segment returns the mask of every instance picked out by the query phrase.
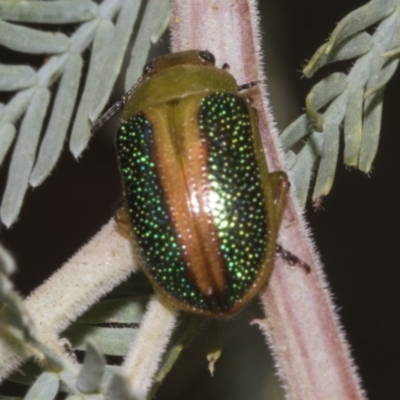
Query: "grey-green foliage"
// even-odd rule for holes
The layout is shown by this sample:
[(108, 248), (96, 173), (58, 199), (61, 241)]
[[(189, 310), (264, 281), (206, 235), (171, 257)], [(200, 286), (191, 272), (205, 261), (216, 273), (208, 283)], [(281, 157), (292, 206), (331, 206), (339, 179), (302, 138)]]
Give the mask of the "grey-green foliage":
[(59, 388), (60, 382), (56, 373), (46, 372), (41, 374), (34, 384), (30, 389), (25, 397), (25, 400), (53, 400), (57, 394)]
[(13, 259), (9, 253), (0, 246), (0, 333), (2, 341), (3, 351), (6, 347), (14, 349), (17, 352), (24, 352), (28, 347), (32, 347), (42, 354), (47, 371), (41, 375), (27, 393), (25, 399), (53, 399), (58, 391), (60, 378), (57, 373), (64, 369), (63, 363), (60, 358), (37, 339), (32, 322), (21, 298), (13, 289), (13, 287), (9, 279), (9, 275), (15, 271), (15, 264)]
[[(38, 186), (51, 172), (59, 157), (69, 129), (73, 112), (77, 108), (69, 144), (71, 152), (78, 158), (91, 138), (90, 128), (103, 110), (119, 74), (133, 34), (133, 30), (142, 2), (138, 0), (106, 0), (99, 2), (88, 0), (25, 1), (20, 0), (0, 0), (0, 44), (17, 52), (47, 55), (47, 59), (37, 71), (26, 65), (0, 65), (0, 91), (16, 92), (7, 105), (0, 104), (0, 165), (15, 141), (7, 182), (0, 209), (1, 221), (9, 227), (17, 218), (28, 186)], [(126, 74), (126, 88), (138, 77), (147, 58), (151, 44), (158, 40), (169, 20), (170, 1), (149, 0), (145, 3), (146, 11), (130, 56), (131, 61)], [(82, 54), (88, 48), (92, 49), (89, 67), (85, 82), (82, 82), (83, 61)], [(58, 32), (59, 24), (75, 23), (78, 27), (71, 36)], [(31, 25), (40, 23), (54, 24), (56, 32), (42, 30)], [(84, 83), (83, 95), (78, 100), (78, 89)], [(51, 92), (50, 87), (59, 80), (56, 93)], [(19, 132), (15, 128), (22, 118)]]
[(23, 346), (26, 342), (36, 347), (36, 341), (29, 315), (24, 306), (23, 301), (19, 295), (13, 290), (13, 286), (8, 277), (15, 271), (15, 263), (11, 255), (0, 245), (0, 331), (2, 336), (7, 338), (6, 340), (14, 346), (18, 347), (19, 343)]
[[(6, 188), (0, 210), (1, 220), (9, 227), (17, 217), (28, 186), (37, 186), (48, 176), (58, 159), (69, 128), (74, 109), (77, 109), (69, 144), (71, 150), (77, 158), (90, 140), (90, 128), (101, 112), (108, 99), (120, 70), (133, 34), (133, 29), (141, 4), (140, 0), (106, 0), (102, 1), (80, 0), (38, 1), (0, 0), (0, 44), (15, 51), (46, 55), (46, 60), (38, 70), (25, 65), (0, 65), (0, 91), (15, 92), (7, 104), (0, 104), (0, 165), (15, 141)], [(135, 277), (115, 290), (118, 299), (103, 300), (85, 314), (63, 334), (74, 349), (87, 350), (83, 366), (78, 368), (61, 355), (55, 353), (38, 340), (23, 301), (14, 290), (8, 277), (15, 269), (13, 258), (0, 246), (0, 339), (17, 353), (30, 354), (32, 346), (42, 358), (40, 369), (27, 370), (22, 367), (23, 375), (13, 375), (12, 379), (32, 385), (25, 398), (53, 399), (59, 391), (69, 392), (71, 399), (128, 399), (117, 366), (105, 365), (103, 354), (124, 355), (142, 318), (146, 298), (142, 296), (121, 299), (129, 293), (148, 294), (148, 287)], [(159, 37), (169, 21), (170, 1), (149, 0), (145, 4), (144, 21), (140, 26), (127, 73), (126, 85), (140, 74), (151, 46)], [(59, 24), (74, 23), (77, 27), (71, 36), (42, 30), (33, 23), (55, 24), (55, 31), (59, 30)], [(91, 46), (92, 51), (86, 81), (82, 82), (83, 59), (81, 54)], [(84, 86), (82, 97), (78, 100), (79, 86)], [(58, 81), (56, 93), (51, 93), (52, 85)], [(142, 52), (136, 59), (133, 54), (136, 50)]]
[[(33, 380), (32, 384), (23, 400), (54, 400), (59, 392), (69, 393), (68, 399), (81, 400), (95, 400), (121, 398), (125, 400), (129, 400), (129, 396), (125, 393), (125, 397), (120, 397), (121, 388), (115, 388), (113, 381), (116, 379), (120, 381), (120, 367), (116, 366), (106, 366), (104, 357), (94, 342), (88, 341), (87, 343), (85, 357), (82, 366), (78, 367), (65, 363), (60, 367), (58, 371), (45, 371), (39, 374), (37, 378)], [(24, 375), (25, 383), (29, 383), (33, 376), (28, 369), (24, 369)], [(30, 369), (34, 371), (37, 373), (37, 369)], [(122, 387), (125, 387), (123, 382)]]
[(86, 352), (84, 362), (81, 370), (78, 376), (76, 386), (81, 392), (89, 394), (94, 393), (100, 393), (101, 388), (100, 386), (102, 377), (103, 377), (105, 366), (105, 360), (103, 355), (97, 350), (95, 345), (92, 342), (88, 341), (86, 347)]
[[(28, 346), (34, 347), (42, 356), (41, 368), (29, 362), (10, 378), (15, 381), (31, 386), (24, 399), (52, 400), (60, 391), (72, 394), (68, 398), (86, 400), (105, 399), (128, 399), (123, 385), (118, 388), (116, 382), (121, 384), (120, 367), (106, 365), (103, 354), (125, 356), (141, 321), (150, 289), (150, 285), (144, 281), (144, 277), (136, 273), (124, 284), (117, 288), (113, 294), (115, 298), (103, 300), (83, 315), (65, 332), (61, 336), (67, 338), (72, 348), (86, 351), (83, 364), (79, 367), (70, 363), (69, 359), (52, 351), (37, 338), (31, 319), (22, 299), (13, 290), (9, 275), (15, 271), (14, 261), (7, 251), (0, 246), (0, 334), (2, 345), (12, 348), (16, 352), (30, 351)], [(136, 297), (124, 297), (128, 294), (139, 293)]]
[[(306, 112), (285, 129), (280, 136), (294, 180), (298, 197), (303, 207), (306, 201), (314, 166), (318, 165), (315, 185), (312, 196), (314, 201), (328, 194), (333, 184), (338, 157), (341, 130), (344, 134), (344, 163), (348, 166), (357, 168), (363, 172), (369, 173), (377, 151), (380, 131), (384, 87), (396, 71), (399, 61), (398, 56), (400, 52), (400, 2), (396, 0), (373, 0), (347, 16), (338, 24), (327, 43), (319, 48), (303, 71), (305, 76), (310, 77), (320, 68), (332, 62), (351, 59), (356, 59), (348, 73), (335, 73), (323, 79), (312, 88), (306, 99)], [(362, 30), (379, 22), (375, 31), (372, 35)]]

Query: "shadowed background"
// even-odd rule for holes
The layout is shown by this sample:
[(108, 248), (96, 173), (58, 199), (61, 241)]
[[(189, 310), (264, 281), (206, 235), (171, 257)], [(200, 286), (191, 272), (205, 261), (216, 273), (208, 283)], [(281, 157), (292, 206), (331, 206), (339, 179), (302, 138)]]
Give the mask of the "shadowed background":
[[(400, 180), (397, 175), (396, 159), (400, 141), (398, 131), (400, 116), (398, 111), (400, 78), (398, 72), (387, 86), (384, 101), (381, 138), (377, 156), (369, 177), (355, 170), (347, 170), (340, 163), (332, 191), (323, 204), (324, 210), (316, 211), (307, 203), (307, 216), (323, 261), (336, 303), (369, 399), (400, 399), (400, 347), (398, 343), (400, 335), (400, 292), (398, 288), (400, 277), (398, 246), (400, 239), (400, 214), (397, 209), (400, 202)], [(60, 161), (50, 177), (37, 189), (29, 191), (19, 219), (11, 229), (2, 231), (3, 244), (15, 255), (19, 271), (14, 277), (15, 287), (25, 295), (37, 286), (95, 234), (120, 206), (121, 190), (113, 141), (117, 124), (109, 123), (92, 141), (77, 163), (66, 149)], [(358, 0), (338, 0), (334, 2), (281, 0), (260, 1), (264, 37), (265, 63), (272, 106), (280, 131), (302, 112), (305, 96), (314, 84), (331, 72), (337, 70), (347, 71), (352, 62), (335, 65), (319, 71), (311, 81), (301, 77), (301, 68), (334, 29), (336, 23), (352, 10), (366, 3)], [(190, 348), (185, 351), (160, 389), (157, 399), (241, 399), (254, 400), (283, 398), (267, 355), (268, 351), (257, 328), (247, 324), (252, 318), (263, 316), (256, 303), (234, 320), (227, 323), (222, 358), (218, 361), (214, 378), (209, 376), (205, 359), (207, 332), (206, 328), (194, 339)], [(3, 188), (7, 169), (3, 167), (0, 176)], [(13, 57), (11, 52), (0, 57)], [(158, 44), (157, 50), (167, 52)], [(168, 37), (164, 34), (164, 45)]]

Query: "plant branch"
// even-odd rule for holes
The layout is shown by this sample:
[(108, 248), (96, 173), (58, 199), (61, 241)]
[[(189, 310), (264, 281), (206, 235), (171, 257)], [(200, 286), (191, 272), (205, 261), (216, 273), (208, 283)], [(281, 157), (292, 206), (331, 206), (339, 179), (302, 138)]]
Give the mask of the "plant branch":
[(137, 335), (124, 363), (123, 372), (126, 378), (129, 392), (134, 399), (141, 400), (145, 399), (151, 387), (155, 373), (157, 372), (160, 361), (175, 326), (177, 317), (177, 310), (169, 307), (159, 300), (155, 295), (148, 305), (148, 309), (144, 317)]
[[(290, 190), (280, 232), (279, 241), (282, 246), (294, 253), (311, 266), (312, 270), (311, 274), (305, 274), (301, 268), (291, 270), (283, 260), (277, 259), (269, 284), (260, 296), (268, 319), (261, 326), (273, 353), (279, 375), (285, 388), (287, 399), (360, 399), (364, 396), (356, 370), (354, 365), (330, 295), (321, 264), (293, 190)], [(194, 49), (207, 49), (213, 53), (221, 66), (226, 62), (230, 65), (230, 70), (240, 84), (257, 80), (262, 82), (257, 89), (252, 90), (253, 105), (257, 110), (259, 118), (259, 126), (269, 167), (273, 171), (286, 169), (277, 131), (270, 108), (262, 65), (262, 59), (258, 17), (255, 0), (223, 1), (203, 1), (189, 2), (182, 0), (175, 0), (173, 12), (172, 35), (172, 51), (179, 51)]]
[[(115, 221), (111, 219), (87, 244), (26, 299), (25, 304), (36, 330), (36, 337), (53, 351), (62, 355), (65, 351), (57, 336), (73, 321), (113, 288), (126, 279), (136, 267), (136, 262), (130, 242), (120, 231)], [(0, 380), (4, 378), (27, 358), (33, 354), (32, 349), (28, 346), (16, 355), (15, 346), (9, 336), (1, 334), (0, 338), (1, 342), (0, 361)], [(35, 354), (40, 360), (40, 355)]]

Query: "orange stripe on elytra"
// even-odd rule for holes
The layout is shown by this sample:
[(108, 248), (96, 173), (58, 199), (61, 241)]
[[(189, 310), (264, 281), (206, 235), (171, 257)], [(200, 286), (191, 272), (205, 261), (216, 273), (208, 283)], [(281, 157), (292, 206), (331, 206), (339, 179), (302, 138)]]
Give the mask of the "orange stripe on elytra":
[(207, 158), (207, 149), (205, 144), (201, 143), (198, 128), (193, 120), (180, 125), (178, 118), (174, 118), (174, 105), (170, 105), (168, 112), (153, 114), (152, 122), (155, 142), (154, 157), (168, 212), (172, 220), (172, 226), (177, 239), (186, 268), (189, 280), (206, 296), (217, 297), (224, 292), (226, 283), (226, 266), (220, 250), (220, 241), (213, 217), (208, 202), (210, 187), (206, 162)]

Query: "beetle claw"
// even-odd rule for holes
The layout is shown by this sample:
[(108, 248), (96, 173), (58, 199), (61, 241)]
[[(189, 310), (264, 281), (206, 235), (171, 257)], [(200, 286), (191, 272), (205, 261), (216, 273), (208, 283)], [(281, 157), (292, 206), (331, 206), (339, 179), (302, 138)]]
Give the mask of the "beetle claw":
[(260, 81), (252, 81), (238, 86), (238, 91), (248, 90), (252, 88), (260, 83)]
[(281, 245), (277, 244), (276, 245), (276, 254), (278, 254), (291, 266), (300, 265), (304, 270), (307, 274), (311, 272), (311, 267), (306, 263), (298, 257), (287, 250), (284, 249)]

